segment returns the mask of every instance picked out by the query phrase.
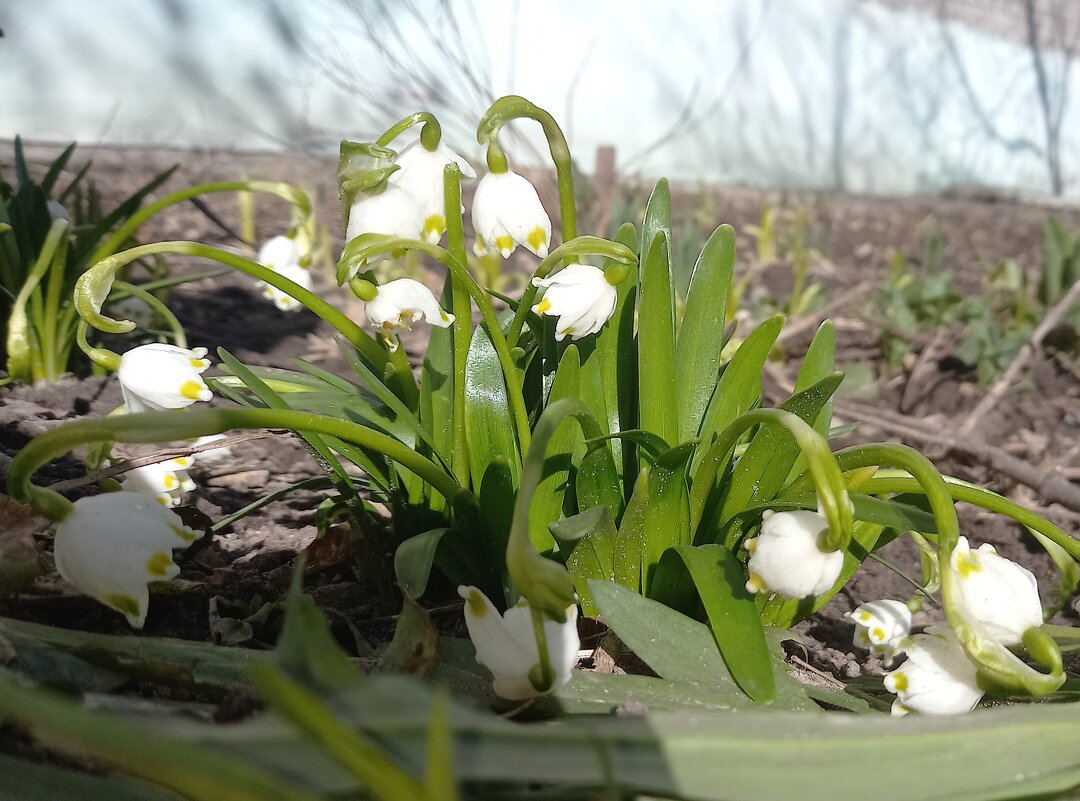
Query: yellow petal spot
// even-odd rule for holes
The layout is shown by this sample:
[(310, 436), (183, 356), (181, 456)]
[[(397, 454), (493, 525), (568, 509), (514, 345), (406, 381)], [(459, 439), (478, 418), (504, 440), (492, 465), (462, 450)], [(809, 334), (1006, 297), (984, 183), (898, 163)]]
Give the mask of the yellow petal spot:
[(424, 222), (423, 233), (426, 234), (440, 235), (446, 230), (446, 222), (442, 215), (435, 214), (427, 217)]
[(162, 482), (163, 486), (167, 489), (171, 489), (177, 486), (178, 480), (175, 474), (169, 473), (162, 476)]
[(508, 235), (497, 236), (495, 240), (495, 249), (501, 252), (509, 252), (513, 250), (515, 246), (512, 238)]
[(528, 234), (527, 241), (529, 245), (533, 250), (537, 250), (547, 245), (547, 236), (543, 229), (539, 227), (536, 227)]
[(902, 673), (894, 673), (890, 675), (893, 692), (898, 693), (908, 690), (909, 684), (907, 677)]
[(475, 588), (469, 588), (468, 595), (466, 601), (469, 611), (475, 618), (482, 619), (488, 614), (489, 610), (484, 598), (482, 594)]
[(568, 327), (559, 332), (557, 332), (559, 336), (563, 336), (574, 333), (575, 329), (573, 326), (568, 326)]
[(488, 251), (488, 247), (485, 241), (481, 235), (477, 235), (475, 241), (474, 247), (474, 251), (478, 251), (478, 255), (484, 255)]
[(171, 495), (165, 494), (158, 495), (156, 499), (158, 503), (164, 506), (171, 506)]
[(759, 575), (751, 573), (746, 584), (746, 588), (749, 592), (756, 593), (764, 591), (768, 589), (767, 585)]
[(400, 259), (405, 255), (406, 251), (404, 248), (398, 248), (390, 251), (391, 257), (395, 259)]
[(745, 541), (744, 546), (748, 552), (748, 553), (753, 554), (756, 550), (758, 542), (758, 538), (754, 537)]
[(533, 307), (533, 311), (539, 314), (547, 313), (551, 308), (551, 304), (550, 302), (546, 297)]
[(872, 616), (869, 612), (863, 611), (858, 616), (858, 621), (865, 623), (871, 620)]
[(152, 577), (166, 578), (168, 575), (168, 567), (172, 564), (172, 560), (169, 554), (164, 552), (158, 552), (151, 556), (146, 565), (148, 574)]
[(886, 637), (884, 629), (880, 627), (875, 627), (870, 631), (870, 635), (873, 640), (879, 642), (885, 641)]
[(957, 570), (961, 577), (967, 577), (982, 570), (977, 555), (969, 551), (967, 552), (957, 552), (956, 559)]
[(140, 607), (138, 601), (134, 598), (128, 595), (119, 593), (115, 593), (107, 595), (105, 599), (106, 605), (126, 615), (133, 617), (138, 617), (140, 613)]
[(180, 388), (179, 393), (182, 397), (193, 400), (199, 400), (200, 396), (204, 390), (205, 386), (193, 380), (188, 380), (183, 383)]
[(196, 533), (180, 525), (170, 525), (169, 527), (178, 537), (186, 542), (190, 542), (196, 540)]
[(209, 362), (205, 360), (201, 359), (190, 359), (189, 364), (196, 369), (201, 371), (209, 366)]

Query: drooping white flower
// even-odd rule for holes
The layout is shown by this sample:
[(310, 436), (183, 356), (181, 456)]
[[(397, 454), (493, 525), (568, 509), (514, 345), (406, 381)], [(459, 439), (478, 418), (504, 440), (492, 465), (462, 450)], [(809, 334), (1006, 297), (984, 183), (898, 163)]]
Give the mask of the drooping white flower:
[[(415, 241), (421, 237), (424, 224), (424, 213), (415, 197), (399, 185), (388, 182), (384, 190), (375, 194), (361, 193), (351, 207), (346, 234), (346, 243), (365, 233), (377, 233)], [(366, 260), (357, 263), (356, 271), (366, 264)]]
[(456, 162), (464, 178), (475, 178), (475, 172), (468, 162), (441, 142), (434, 151), (429, 151), (418, 140), (403, 148), (395, 162), (401, 168), (389, 177), (389, 183), (410, 192), (423, 214), (422, 237), (431, 244), (438, 243), (446, 229), (444, 190), (444, 168), (449, 164)]
[(884, 687), (898, 696), (892, 707), (892, 713), (897, 716), (913, 712), (931, 715), (949, 715), (967, 713), (976, 705), (983, 695), (976, 682), (977, 667), (970, 660), (953, 632), (947, 625), (929, 627), (926, 632), (910, 636), (901, 644), (908, 658), (900, 667), (885, 676)]
[(828, 523), (820, 514), (805, 509), (787, 512), (767, 512), (763, 515), (760, 535), (744, 543), (751, 555), (748, 563), (749, 579), (746, 585), (747, 590), (754, 593), (763, 591), (776, 592), (792, 600), (823, 594), (834, 585), (842, 569), (843, 552), (822, 550), (820, 543), (821, 535), (828, 530)]
[(124, 491), (144, 494), (156, 498), (158, 502), (167, 507), (178, 506), (181, 502), (185, 493), (194, 490), (197, 485), (189, 476), (188, 470), (195, 462), (189, 457), (180, 457), (173, 459), (136, 468), (127, 472), (120, 483)]
[(1020, 565), (999, 555), (990, 544), (985, 543), (976, 550), (971, 549), (966, 537), (961, 536), (951, 554), (950, 569), (955, 573), (960, 615), (979, 626), (982, 634), (1006, 646), (1020, 644), (1025, 630), (1042, 625), (1042, 611), (1035, 575)]
[(286, 266), (300, 263), (301, 253), (296, 239), (281, 235), (268, 239), (259, 250), (256, 261), (269, 269), (278, 270)]
[(55, 566), (62, 577), (85, 594), (122, 613), (133, 627), (141, 628), (145, 620), (149, 597), (148, 582), (173, 578), (180, 571), (172, 559), (171, 549), (185, 547), (197, 538), (195, 532), (184, 525), (177, 515), (154, 499), (140, 493), (114, 492), (76, 500), (71, 514), (57, 525), (54, 543)]
[[(276, 308), (283, 311), (294, 311), (304, 307), (301, 303), (290, 295), (266, 282), (259, 282), (259, 289), (264, 298), (272, 300)], [(312, 287), (312, 279), (310, 271), (296, 263), (291, 263), (275, 268), (276, 272), (302, 287), (310, 291)]]
[(617, 289), (606, 280), (604, 271), (596, 267), (576, 263), (570, 264), (548, 278), (532, 280), (533, 285), (547, 289), (541, 301), (531, 308), (535, 313), (558, 317), (555, 338), (561, 340), (568, 336), (577, 340), (598, 332), (614, 313), (617, 300)]
[(503, 173), (487, 173), (478, 183), (472, 206), (472, 217), (475, 235), (474, 251), (479, 257), (494, 249), (507, 259), (519, 244), (541, 258), (547, 255), (551, 237), (551, 222), (533, 185), (521, 175), (509, 170)]
[(200, 375), (210, 366), (210, 361), (204, 358), (207, 352), (205, 348), (187, 349), (168, 344), (152, 343), (131, 349), (122, 355), (118, 376), (127, 410), (131, 413), (184, 408), (198, 401), (208, 401), (214, 396)]
[(397, 349), (397, 331), (410, 330), (413, 323), (423, 321), (439, 327), (448, 327), (456, 318), (441, 308), (431, 291), (423, 284), (413, 279), (404, 278), (391, 281), (378, 287), (378, 292), (375, 298), (366, 304), (365, 309), (368, 324), (376, 329), (392, 350)]
[[(232, 457), (233, 449), (227, 446), (195, 452), (191, 456), (195, 463), (202, 466), (212, 467)], [(216, 434), (197, 438), (192, 444), (196, 446), (200, 446), (214, 442), (223, 440), (227, 438), (225, 434)]]
[(484, 593), (475, 587), (459, 586), (458, 593), (465, 601), (465, 621), (477, 655), (477, 661), (489, 669), (494, 677), (493, 687), (496, 694), (510, 700), (524, 700), (557, 689), (569, 681), (580, 644), (577, 628), (577, 606), (568, 606), (566, 622), (545, 621), (543, 627), (554, 677), (552, 686), (541, 691), (535, 687), (530, 677), (535, 677), (539, 670), (539, 659), (531, 609), (525, 605), (514, 606), (501, 615)]
[(901, 641), (909, 635), (912, 621), (911, 610), (902, 602), (889, 599), (884, 599), (863, 604), (845, 615), (855, 623), (854, 642), (857, 647), (868, 649), (872, 655), (880, 657), (888, 666), (902, 652)]

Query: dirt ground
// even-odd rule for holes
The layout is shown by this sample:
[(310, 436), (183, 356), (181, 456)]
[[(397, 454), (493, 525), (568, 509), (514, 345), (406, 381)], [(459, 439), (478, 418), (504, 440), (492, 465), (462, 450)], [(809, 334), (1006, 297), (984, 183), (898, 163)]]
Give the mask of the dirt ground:
[[(1052, 212), (1070, 231), (1080, 229), (1080, 211), (1051, 210), (998, 197), (871, 198), (842, 195), (782, 194), (738, 187), (711, 188), (675, 186), (676, 219), (697, 215), (733, 224), (739, 233), (739, 264), (748, 265), (756, 245), (746, 229), (759, 222), (763, 206), (807, 207), (818, 247), (825, 257), (815, 264), (814, 275), (826, 288), (826, 302), (862, 281), (882, 282), (895, 247), (916, 255), (930, 230), (947, 231), (946, 260), (962, 289), (976, 291), (986, 265), (1012, 258), (1031, 271), (1041, 262), (1042, 221)], [(300, 492), (267, 506), (183, 554), (180, 582), (153, 597), (145, 633), (210, 639), (210, 599), (276, 598), (288, 583), (289, 563), (315, 539), (315, 507), (323, 493)], [(175, 289), (170, 302), (194, 346), (224, 347), (246, 364), (288, 366), (296, 356), (347, 376), (327, 326), (309, 312), (282, 313), (259, 297), (247, 276), (233, 275)], [(1039, 355), (1015, 392), (1008, 393), (980, 424), (974, 436), (1036, 466), (1075, 475), (1080, 467), (1080, 367)], [(293, 181), (313, 192), (322, 222), (338, 232), (339, 221), (333, 161), (279, 156), (96, 149), (94, 176), (108, 206), (175, 161), (181, 163), (171, 187), (242, 176)], [(190, 496), (197, 510), (216, 520), (260, 496), (319, 473), (303, 448), (288, 436), (270, 436), (237, 445), (233, 456), (211, 468), (191, 471), (200, 488)], [(938, 358), (917, 360), (919, 369), (888, 374), (860, 395), (860, 403), (903, 414), (934, 431), (954, 432), (984, 393), (972, 374), (944, 353)], [(0, 388), (0, 453), (12, 456), (30, 437), (64, 421), (106, 414), (122, 402), (115, 378), (93, 377), (51, 385)], [(845, 677), (859, 675), (866, 658), (851, 647), (851, 627), (841, 615), (861, 602), (884, 597), (908, 597), (910, 586), (879, 564), (869, 563), (823, 612), (797, 629), (808, 638), (811, 665)], [(19, 597), (0, 601), (0, 615), (112, 633), (129, 632), (123, 618), (75, 594), (54, 575), (44, 577)], [(345, 561), (329, 561), (312, 581), (315, 599), (337, 619), (348, 619), (374, 641), (386, 636), (390, 621), (374, 612), (370, 598)], [(983, 485), (1036, 509), (1071, 534), (1080, 535), (1080, 515), (1058, 505), (1046, 505), (1036, 492), (979, 462), (912, 438), (908, 443), (927, 451), (943, 471)], [(1020, 527), (970, 508), (961, 508), (961, 522), (970, 539), (993, 543), (1003, 554), (1032, 568), (1048, 591), (1055, 575), (1052, 563)], [(836, 313), (839, 362), (880, 366), (881, 356), (867, 296)], [(191, 204), (164, 213), (141, 233), (142, 240), (189, 239), (235, 247), (238, 242)], [(281, 231), (288, 221), (283, 204), (259, 200), (257, 226), (260, 241)], [(610, 206), (638, 214), (648, 189), (627, 179)], [(793, 359), (774, 366), (766, 384), (770, 403), (781, 399), (784, 380), (792, 380), (799, 363)], [(222, 194), (205, 201), (229, 228), (239, 228), (236, 200)], [(844, 443), (882, 440), (905, 441), (886, 425), (862, 425)], [(903, 539), (887, 547), (881, 555), (910, 570), (917, 562), (915, 547)], [(70, 457), (40, 473), (47, 483), (78, 478), (82, 468)], [(785, 270), (765, 270), (757, 292), (783, 292)], [(318, 288), (345, 308), (353, 308), (325, 274)], [(43, 166), (60, 149), (40, 145), (28, 149), (32, 161)], [(785, 342), (785, 354), (799, 354), (814, 329)], [(605, 220), (605, 210), (585, 203), (582, 220)], [(117, 453), (133, 456), (148, 452), (132, 448)], [(202, 269), (177, 262), (174, 270)], [(836, 422), (847, 422), (841, 407)]]

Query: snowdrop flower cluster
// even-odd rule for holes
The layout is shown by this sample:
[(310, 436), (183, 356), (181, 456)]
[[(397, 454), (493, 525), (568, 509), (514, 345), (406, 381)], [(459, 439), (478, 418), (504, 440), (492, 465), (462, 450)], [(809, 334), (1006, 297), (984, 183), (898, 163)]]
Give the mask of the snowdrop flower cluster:
[(124, 491), (149, 495), (166, 507), (172, 507), (181, 504), (184, 494), (195, 489), (197, 484), (189, 477), (188, 470), (194, 463), (194, 459), (187, 457), (182, 457), (137, 468), (128, 472), (120, 483)]
[[(976, 680), (977, 668), (949, 626), (941, 623), (930, 627), (923, 633), (905, 637), (910, 625), (910, 614), (898, 601), (882, 600), (860, 606), (848, 616), (856, 623), (855, 643), (889, 658), (902, 651), (908, 658), (900, 667), (887, 674), (884, 682), (886, 689), (898, 696), (892, 712), (899, 715), (915, 712), (934, 715), (960, 714), (974, 708), (984, 693)], [(973, 550), (966, 537), (960, 536), (945, 569), (952, 571), (958, 591), (956, 612), (965, 624), (975, 629), (981, 637), (1005, 646), (1020, 645), (1025, 632), (1042, 624), (1042, 610), (1035, 576), (1024, 567), (1001, 556), (987, 543)]]
[[(275, 236), (266, 242), (260, 250), (256, 260), (264, 266), (280, 274), (305, 289), (312, 290), (311, 272), (301, 265), (302, 255), (295, 239), (285, 236)], [(263, 297), (272, 301), (277, 309), (284, 311), (296, 311), (303, 305), (290, 295), (266, 282), (259, 282), (259, 288)]]
[(787, 512), (764, 512), (759, 536), (746, 541), (745, 546), (750, 554), (748, 565), (749, 576), (746, 587), (749, 592), (774, 592), (790, 599), (800, 599), (823, 594), (833, 586), (839, 577), (843, 564), (843, 552), (822, 550), (821, 539), (828, 530), (828, 523), (820, 514), (805, 509)]
[(121, 491), (79, 499), (68, 516), (57, 524), (54, 545), (56, 567), (61, 576), (83, 593), (122, 613), (133, 628), (143, 628), (149, 599), (148, 582), (174, 578), (180, 571), (173, 561), (171, 549), (187, 547), (197, 536), (174, 512), (144, 493)]
[(565, 622), (545, 621), (544, 628), (554, 680), (550, 687), (537, 688), (535, 682), (539, 672), (539, 657), (531, 610), (527, 605), (514, 606), (501, 615), (484, 593), (475, 587), (460, 586), (457, 593), (465, 600), (465, 621), (476, 652), (477, 661), (489, 669), (493, 676), (493, 689), (498, 696), (510, 700), (524, 700), (551, 692), (569, 682), (580, 644), (577, 628), (577, 606), (567, 608)]
[(127, 411), (131, 413), (185, 408), (198, 401), (210, 401), (212, 393), (200, 375), (210, 366), (210, 361), (204, 358), (207, 352), (205, 348), (187, 349), (173, 345), (154, 343), (134, 348), (124, 353), (117, 373)]

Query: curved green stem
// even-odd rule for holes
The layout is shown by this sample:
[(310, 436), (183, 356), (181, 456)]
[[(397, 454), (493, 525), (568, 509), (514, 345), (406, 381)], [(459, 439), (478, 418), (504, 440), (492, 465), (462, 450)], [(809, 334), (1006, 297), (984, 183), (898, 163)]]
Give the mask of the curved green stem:
[(419, 123), (423, 123), (420, 136), (420, 140), (423, 147), (430, 151), (438, 147), (441, 137), (441, 127), (436, 117), (428, 112), (416, 112), (398, 121), (384, 132), (375, 142), (376, 147), (386, 147), (404, 131)]
[(27, 309), (35, 297), (40, 304), (40, 295), (35, 292), (54, 260), (62, 251), (66, 254), (66, 234), (68, 226), (67, 221), (57, 220), (52, 223), (37, 259), (28, 272), (12, 303), (6, 331), (6, 344), (9, 374), (16, 380), (36, 379), (45, 378), (44, 365), (41, 358), (41, 347), (33, 348), (33, 327), (43, 337), (47, 334), (43, 312), (36, 321), (36, 327), (30, 320)]
[(721, 432), (702, 460), (695, 475), (690, 496), (691, 530), (697, 530), (709, 495), (713, 489), (719, 469), (744, 432), (756, 425), (768, 424), (781, 426), (792, 434), (806, 459), (817, 493), (819, 505), (830, 527), (824, 544), (831, 550), (846, 550), (851, 537), (853, 522), (853, 512), (841, 471), (825, 439), (811, 426), (795, 414), (779, 409), (758, 409), (743, 414)]
[(205, 258), (230, 266), (267, 283), (288, 294), (324, 320), (338, 331), (375, 365), (383, 365), (387, 360), (387, 351), (347, 316), (314, 293), (302, 287), (275, 271), (241, 256), (197, 242), (175, 241), (137, 246), (99, 261), (79, 278), (75, 288), (74, 301), (79, 314), (94, 327), (112, 333), (124, 333), (136, 327), (132, 322), (115, 320), (101, 314), (101, 308), (113, 285), (115, 275), (124, 265), (145, 256), (161, 253), (167, 253)]
[(216, 434), (236, 429), (256, 429), (277, 428), (325, 434), (377, 451), (415, 473), (450, 501), (463, 489), (446, 470), (397, 440), (373, 429), (353, 423), (319, 415), (291, 410), (242, 408), (238, 409), (208, 409), (156, 412), (73, 422), (52, 429), (34, 438), (18, 454), (11, 463), (8, 474), (8, 492), (13, 499), (30, 505), (52, 520), (62, 520), (70, 511), (72, 503), (51, 490), (33, 485), (31, 480), (35, 471), (48, 462), (82, 445), (107, 442), (148, 443), (185, 439)]
[(187, 348), (187, 341), (185, 331), (179, 321), (167, 306), (158, 297), (136, 285), (121, 281), (114, 281), (114, 287), (145, 302), (148, 306), (164, 319), (170, 330), (175, 345), (182, 348)]
[[(66, 361), (63, 357), (66, 348), (57, 342), (62, 330), (60, 309), (62, 292), (67, 274), (67, 256), (69, 244), (68, 236), (62, 235), (54, 256), (50, 261), (50, 265), (43, 316), (42, 347), (45, 364), (45, 376), (48, 381), (56, 381), (66, 365)], [(53, 224), (63, 223), (65, 235), (67, 228), (67, 222), (59, 220)], [(70, 345), (69, 339), (66, 344)]]
[(557, 173), (563, 243), (576, 238), (576, 210), (574, 192), (571, 155), (563, 132), (550, 113), (520, 96), (510, 95), (496, 100), (489, 108), (481, 120), (477, 132), (477, 141), (482, 145), (488, 145), (495, 142), (503, 125), (515, 118), (528, 118), (539, 122), (543, 129)]
[[(599, 256), (621, 264), (631, 264), (636, 263), (637, 258), (633, 251), (622, 244), (598, 237), (583, 235), (570, 242), (566, 242), (557, 247), (538, 263), (533, 276), (533, 280), (541, 280), (565, 266), (572, 260), (588, 256)], [(531, 309), (538, 287), (530, 280), (523, 292), (513, 319), (508, 330), (507, 338), (510, 348), (517, 346), (524, 323)]]
[(511, 582), (533, 608), (541, 611), (551, 619), (564, 622), (566, 608), (575, 602), (574, 580), (564, 566), (539, 554), (532, 544), (529, 535), (529, 509), (533, 495), (544, 474), (544, 467), (547, 447), (557, 428), (569, 417), (576, 418), (587, 440), (599, 440), (605, 433), (585, 403), (577, 398), (563, 398), (549, 405), (541, 415), (536, 425), (531, 445), (524, 456), (519, 487), (515, 500), (511, 528), (507, 544), (506, 565)]
[(121, 356), (113, 351), (103, 348), (90, 345), (87, 336), (89, 327), (85, 320), (80, 320), (77, 325), (76, 334), (76, 341), (78, 346), (93, 363), (111, 372), (119, 370), (121, 363)]
[(298, 216), (304, 219), (311, 218), (313, 206), (309, 196), (299, 188), (283, 182), (249, 181), (234, 181), (230, 182), (218, 182), (189, 187), (166, 196), (142, 208), (126, 220), (106, 241), (101, 244), (88, 263), (93, 265), (116, 252), (147, 220), (166, 208), (204, 194), (227, 191), (268, 193), (280, 197), (293, 205)]
[[(455, 476), (464, 487), (469, 480), (468, 442), (465, 424), (465, 382), (467, 361), (472, 329), (472, 310), (468, 287), (452, 272), (449, 277), (451, 284), (452, 310), (455, 317), (452, 329), (454, 370), (453, 383), (452, 429), (453, 433), (452, 465)], [(460, 170), (456, 164), (448, 164), (444, 169), (444, 211), (447, 228), (448, 250), (453, 258), (463, 264), (468, 264), (461, 210)]]
[(379, 254), (395, 250), (416, 250), (435, 259), (446, 266), (452, 274), (468, 291), (478, 308), (503, 371), (521, 452), (527, 451), (531, 437), (527, 412), (522, 391), (522, 378), (514, 364), (507, 342), (490, 299), (485, 291), (476, 283), (467, 267), (444, 248), (415, 240), (407, 240), (379, 234), (363, 234), (350, 241), (343, 252), (338, 266), (339, 278), (348, 274), (351, 264), (362, 263)]

